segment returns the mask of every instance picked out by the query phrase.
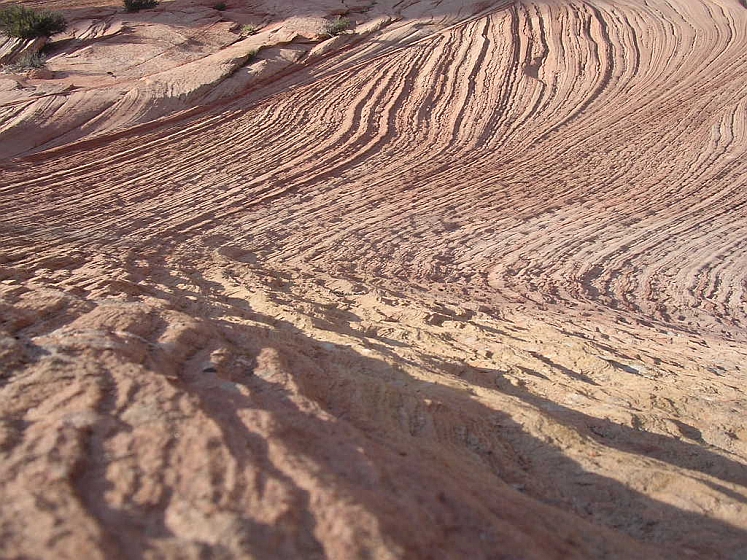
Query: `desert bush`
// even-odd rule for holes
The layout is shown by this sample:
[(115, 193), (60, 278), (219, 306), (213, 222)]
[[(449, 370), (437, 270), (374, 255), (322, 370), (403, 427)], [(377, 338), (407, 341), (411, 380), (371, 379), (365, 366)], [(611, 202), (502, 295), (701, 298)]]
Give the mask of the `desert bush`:
[(324, 28), (323, 34), (329, 37), (333, 37), (342, 34), (352, 28), (352, 22), (347, 18), (338, 18), (338, 19), (334, 21), (328, 22)]
[(35, 69), (43, 68), (46, 63), (46, 56), (39, 53), (34, 53), (32, 54), (27, 54), (18, 59), (14, 63), (3, 66), (2, 68), (4, 72), (20, 73)]
[(258, 32), (258, 28), (256, 26), (249, 24), (248, 24), (241, 27), (240, 34), (243, 37), (254, 35)]
[(137, 12), (144, 9), (148, 9), (156, 7), (159, 3), (159, 0), (123, 0), (123, 4), (127, 12)]
[(46, 55), (39, 53), (34, 53), (25, 56), (20, 59), (16, 64), (19, 68), (24, 69), (30, 69), (41, 68), (45, 66), (46, 62)]
[(19, 5), (15, 5), (0, 10), (0, 32), (10, 37), (29, 39), (40, 37), (48, 37), (65, 29), (66, 25), (64, 17), (58, 13), (47, 11), (36, 11)]
[(227, 4), (224, 2), (219, 2), (215, 4), (214, 3), (213, 8), (218, 11), (223, 11), (227, 9)]

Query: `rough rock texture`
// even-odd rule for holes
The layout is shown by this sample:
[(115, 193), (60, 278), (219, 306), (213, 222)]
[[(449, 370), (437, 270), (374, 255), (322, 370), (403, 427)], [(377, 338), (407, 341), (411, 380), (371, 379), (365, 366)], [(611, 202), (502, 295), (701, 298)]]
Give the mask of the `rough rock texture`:
[(47, 41), (47, 37), (41, 37), (33, 39), (23, 39), (10, 37), (0, 34), (0, 65), (11, 65), (21, 61), (25, 58), (35, 55), (43, 48)]
[[(176, 2), (134, 16), (82, 7), (73, 32), (91, 43), (61, 43), (53, 80), (0, 79), (2, 154), (20, 156), (0, 162), (0, 549), (6, 558), (638, 558), (747, 558), (747, 331), (747, 11), (737, 0), (509, 2), (378, 2), (353, 13), (360, 35), (324, 46), (313, 39), (321, 20), (345, 12), (339, 2), (229, 4), (227, 22), (210, 7)], [(138, 61), (113, 78), (102, 71), (114, 55)], [(266, 22), (260, 34), (241, 41), (232, 25)], [(83, 76), (83, 59), (92, 69), (84, 86), (62, 75)]]

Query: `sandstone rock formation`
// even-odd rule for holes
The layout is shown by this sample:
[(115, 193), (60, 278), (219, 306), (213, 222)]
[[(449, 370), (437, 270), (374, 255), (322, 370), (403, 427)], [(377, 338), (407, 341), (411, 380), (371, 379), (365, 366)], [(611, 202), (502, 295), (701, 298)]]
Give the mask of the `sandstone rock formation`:
[(47, 41), (46, 37), (41, 37), (33, 39), (24, 39), (9, 37), (0, 34), (0, 65), (12, 65), (18, 63), (24, 59), (38, 54), (41, 49), (43, 48)]
[[(0, 78), (0, 361), (0, 546), (6, 558), (648, 558), (747, 558), (747, 330), (747, 11), (738, 0), (592, 0), (445, 2), (229, 2), (226, 10), (179, 0), (133, 15), (109, 6), (69, 8), (70, 34), (51, 43), (54, 79)], [(319, 44), (320, 25), (345, 12), (356, 24), (355, 35)], [(257, 25), (260, 33), (241, 38), (240, 25)]]

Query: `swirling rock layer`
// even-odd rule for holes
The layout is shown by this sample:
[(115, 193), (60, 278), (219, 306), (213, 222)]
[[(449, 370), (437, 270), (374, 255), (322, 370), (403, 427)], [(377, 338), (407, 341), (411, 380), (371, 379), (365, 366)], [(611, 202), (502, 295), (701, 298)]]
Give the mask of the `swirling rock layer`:
[[(73, 131), (50, 115), (44, 142), (57, 138), (53, 150), (32, 142), (3, 163), (0, 202), (2, 324), (0, 540), (6, 557), (169, 558), (744, 558), (747, 554), (746, 298), (747, 250), (747, 12), (737, 0), (486, 2), (371, 5), (368, 33), (323, 47), (277, 47), (291, 66), (235, 98), (152, 123), (139, 101), (106, 106), (117, 130)], [(177, 70), (147, 82), (179, 89)]]

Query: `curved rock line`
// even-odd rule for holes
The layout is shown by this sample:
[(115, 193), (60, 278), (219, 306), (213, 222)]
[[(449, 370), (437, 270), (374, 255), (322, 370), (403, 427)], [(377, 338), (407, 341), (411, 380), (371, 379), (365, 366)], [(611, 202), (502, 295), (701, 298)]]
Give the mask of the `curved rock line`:
[[(535, 557), (737, 557), (744, 552), (747, 438), (743, 415), (747, 266), (747, 11), (737, 1), (515, 1), (483, 6), (477, 15), (403, 17), (424, 9), (416, 2), (395, 6), (402, 19), (319, 60), (311, 60), (229, 102), (3, 163), (0, 190), (4, 335), (0, 349), (12, 375), (0, 378), (4, 418), (0, 441), (11, 469), (6, 492), (16, 501), (48, 482), (50, 508), (24, 503), (53, 529), (29, 556), (62, 546), (77, 550), (70, 535), (83, 535), (89, 557), (193, 554), (320, 557), (426, 558), (437, 541), (446, 556), (488, 558), (498, 550)], [(30, 537), (18, 520), (3, 519), (2, 535), (21, 551)], [(81, 521), (72, 530), (59, 511)], [(423, 532), (406, 530), (414, 519)]]

